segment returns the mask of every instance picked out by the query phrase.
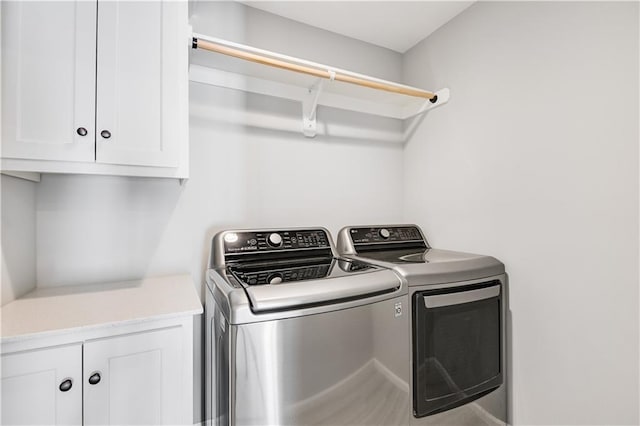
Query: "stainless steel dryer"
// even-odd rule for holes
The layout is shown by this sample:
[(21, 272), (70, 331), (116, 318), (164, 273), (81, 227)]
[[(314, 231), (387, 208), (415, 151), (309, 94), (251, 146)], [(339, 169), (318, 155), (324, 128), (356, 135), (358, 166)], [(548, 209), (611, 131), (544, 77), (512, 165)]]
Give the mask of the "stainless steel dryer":
[(407, 284), (392, 271), (363, 262), (338, 258), (329, 233), (323, 228), (310, 229), (256, 230), (223, 231), (214, 237), (209, 269), (207, 273), (206, 319), (206, 416), (208, 425), (398, 425), (408, 423), (410, 405), (409, 382), (409, 317)]
[(506, 309), (506, 278), (504, 265), (493, 257), (431, 248), (419, 227), (411, 225), (343, 227), (338, 236), (338, 253), (352, 259), (365, 261), (393, 269), (408, 284), (411, 309), (411, 356), (410, 371), (412, 395), (410, 425), (505, 425), (507, 418), (505, 327)]

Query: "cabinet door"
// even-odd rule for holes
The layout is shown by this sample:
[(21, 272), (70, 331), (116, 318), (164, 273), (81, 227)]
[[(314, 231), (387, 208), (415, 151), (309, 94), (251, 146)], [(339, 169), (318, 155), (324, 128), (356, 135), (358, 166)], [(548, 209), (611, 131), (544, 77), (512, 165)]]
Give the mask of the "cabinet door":
[(188, 44), (186, 36), (187, 14), (187, 2), (166, 1), (138, 2), (119, 2), (105, 1), (98, 4), (98, 28), (96, 162), (103, 163), (171, 167), (177, 167), (179, 163), (180, 145), (189, 141), (181, 140), (181, 119), (185, 105), (181, 96), (186, 96), (184, 85), (179, 79), (186, 78)]
[(96, 1), (36, 2), (6, 1), (1, 3), (2, 11), (2, 158), (10, 158), (94, 162), (95, 85)]
[(84, 351), (84, 423), (88, 425), (105, 425), (140, 424), (151, 425), (191, 423), (184, 416), (184, 407), (182, 383), (182, 352), (181, 327), (176, 327), (85, 342)]
[(1, 424), (6, 425), (59, 425), (81, 425), (82, 418), (82, 344), (66, 346), (2, 355), (1, 360), (2, 367), (1, 396)]

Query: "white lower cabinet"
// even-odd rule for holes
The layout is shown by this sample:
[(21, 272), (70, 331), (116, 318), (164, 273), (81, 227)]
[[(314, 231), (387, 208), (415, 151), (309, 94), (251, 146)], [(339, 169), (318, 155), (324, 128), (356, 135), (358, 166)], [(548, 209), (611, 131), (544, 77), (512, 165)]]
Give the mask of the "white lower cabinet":
[(185, 347), (185, 332), (192, 332), (180, 326), (164, 328), (86, 340), (75, 344), (3, 354), (1, 359), (2, 367), (2, 382), (0, 391), (2, 395), (1, 418), (3, 425), (135, 425), (190, 424), (191, 393), (189, 376), (192, 375), (190, 358), (192, 351)]
[(88, 425), (123, 424), (152, 425), (175, 424), (181, 423), (181, 381), (182, 373), (180, 368), (181, 350), (181, 336), (179, 328), (171, 328), (162, 330), (90, 341), (84, 344), (84, 370), (83, 374), (84, 394), (84, 423)]
[(82, 425), (82, 343), (64, 346), (8, 354), (1, 356), (2, 375), (1, 390), (1, 425)]

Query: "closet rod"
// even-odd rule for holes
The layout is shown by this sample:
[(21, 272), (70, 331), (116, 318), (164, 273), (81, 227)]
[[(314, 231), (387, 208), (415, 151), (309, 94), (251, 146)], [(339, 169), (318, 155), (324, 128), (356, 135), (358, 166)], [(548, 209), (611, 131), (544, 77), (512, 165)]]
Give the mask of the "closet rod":
[(394, 85), (381, 81), (377, 81), (364, 78), (353, 75), (348, 75), (341, 71), (337, 71), (313, 68), (309, 66), (296, 64), (245, 51), (218, 43), (201, 39), (197, 37), (193, 37), (192, 47), (206, 50), (261, 64), (283, 69), (327, 79), (340, 81), (370, 88), (416, 97), (428, 99), (434, 104), (438, 98), (434, 93), (401, 85)]

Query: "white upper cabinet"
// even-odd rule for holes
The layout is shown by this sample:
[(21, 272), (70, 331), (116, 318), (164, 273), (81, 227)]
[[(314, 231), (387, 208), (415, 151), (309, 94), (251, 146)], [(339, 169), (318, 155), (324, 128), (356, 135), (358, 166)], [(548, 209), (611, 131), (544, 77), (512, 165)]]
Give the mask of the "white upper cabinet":
[(189, 39), (186, 2), (164, 1), (133, 2), (101, 1), (67, 2), (2, 2), (2, 9), (2, 128), (2, 170), (13, 171), (133, 175), (185, 178), (188, 173), (188, 61)]
[(94, 160), (94, 145), (93, 141), (95, 113), (96, 2), (25, 2), (11, 1), (2, 3), (2, 156), (12, 158), (90, 162)]
[(97, 119), (96, 146), (96, 162), (152, 166), (177, 167), (179, 158), (179, 122), (173, 112), (180, 101), (179, 81), (181, 68), (186, 69), (188, 60), (178, 61), (174, 53), (185, 47), (185, 31), (186, 15), (182, 24), (175, 19), (184, 5), (179, 2), (124, 2), (107, 1), (98, 3)]

